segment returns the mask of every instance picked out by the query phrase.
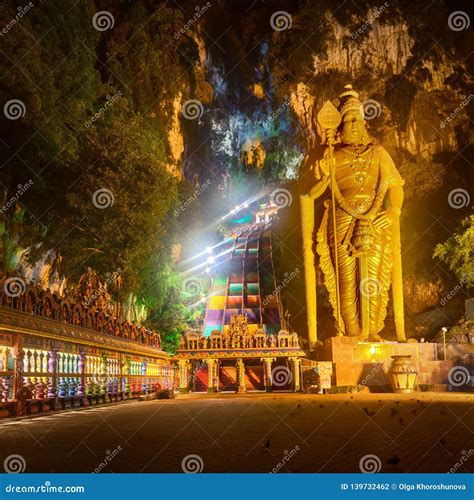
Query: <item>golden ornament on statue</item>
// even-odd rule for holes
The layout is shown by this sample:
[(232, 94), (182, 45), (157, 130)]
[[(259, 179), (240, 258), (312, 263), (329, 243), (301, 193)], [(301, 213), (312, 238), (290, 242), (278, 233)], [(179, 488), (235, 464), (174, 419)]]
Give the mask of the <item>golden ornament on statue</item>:
[(326, 101), (317, 116), (318, 123), (323, 130), (337, 129), (341, 122), (341, 116), (338, 110), (330, 101)]

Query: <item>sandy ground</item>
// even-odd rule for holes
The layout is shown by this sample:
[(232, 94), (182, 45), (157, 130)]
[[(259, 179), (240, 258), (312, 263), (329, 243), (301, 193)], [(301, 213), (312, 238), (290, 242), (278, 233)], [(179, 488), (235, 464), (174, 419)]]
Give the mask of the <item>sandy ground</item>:
[(474, 472), (474, 394), (417, 393), (410, 395), (376, 394), (331, 395), (264, 394), (206, 396), (186, 395), (175, 400), (135, 402), (53, 414), (34, 418), (0, 422), (0, 461), (13, 454), (23, 456), (27, 472), (91, 472), (97, 469), (103, 472), (180, 472), (184, 469), (216, 472), (359, 472), (361, 467), (370, 469), (371, 465), (382, 472), (446, 472), (454, 467), (460, 472)]

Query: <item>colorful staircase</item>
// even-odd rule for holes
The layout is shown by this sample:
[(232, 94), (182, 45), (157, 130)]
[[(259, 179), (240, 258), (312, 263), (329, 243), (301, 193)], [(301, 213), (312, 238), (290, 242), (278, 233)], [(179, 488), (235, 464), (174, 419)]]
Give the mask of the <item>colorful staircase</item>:
[(267, 334), (276, 334), (281, 328), (281, 307), (275, 279), (272, 256), (272, 236), (269, 230), (270, 224), (257, 224), (246, 225), (216, 249), (219, 254), (212, 270), (211, 296), (207, 304), (204, 326), (204, 336), (209, 337), (212, 331), (218, 330), (223, 333), (229, 327), (231, 316), (243, 314), (247, 316), (250, 330), (262, 329)]

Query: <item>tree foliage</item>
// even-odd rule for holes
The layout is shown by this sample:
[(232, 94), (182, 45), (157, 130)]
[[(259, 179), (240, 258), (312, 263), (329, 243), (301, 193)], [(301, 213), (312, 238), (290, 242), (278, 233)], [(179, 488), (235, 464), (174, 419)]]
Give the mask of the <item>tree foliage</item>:
[(430, 194), (436, 191), (442, 186), (445, 174), (446, 168), (441, 164), (422, 157), (415, 157), (406, 162), (402, 163), (399, 168), (400, 173), (405, 183), (404, 187), (405, 197), (406, 202), (420, 200), (425, 198)]
[(437, 245), (434, 252), (433, 257), (438, 259), (447, 264), (449, 269), (454, 273), (457, 279), (468, 287), (474, 287), (474, 215), (463, 219), (461, 231), (452, 235), (446, 242)]
[[(172, 215), (179, 198), (179, 180), (169, 171), (170, 153), (167, 138), (174, 97), (189, 86), (190, 67), (195, 63), (178, 45), (191, 42), (188, 36), (176, 43), (172, 35), (183, 24), (181, 8), (147, 2), (116, 5), (105, 2), (76, 2), (67, 8), (58, 8), (58, 2), (46, 0), (34, 6), (19, 19), (17, 1), (7, 0), (0, 12), (0, 23), (4, 26), (15, 20), (10, 31), (2, 39), (4, 57), (0, 61), (2, 76), (0, 95), (2, 107), (13, 98), (24, 104), (24, 116), (12, 121), (4, 112), (0, 116), (0, 158), (2, 162), (1, 183), (3, 202), (14, 200), (11, 206), (0, 214), (0, 232), (2, 236), (2, 271), (12, 273), (17, 267), (19, 253), (25, 251), (32, 264), (47, 250), (55, 250), (57, 271), (66, 276), (71, 287), (90, 266), (101, 275), (120, 271), (122, 286), (114, 291), (114, 300), (125, 301), (131, 294), (151, 311), (153, 320), (159, 324), (163, 316), (168, 331), (173, 332), (182, 325), (183, 311), (170, 307), (179, 290), (178, 275), (173, 269), (170, 249), (180, 228), (178, 219)], [(100, 32), (93, 27), (93, 15), (103, 8), (114, 16), (114, 28)], [(18, 187), (30, 183), (31, 187), (17, 196)]]

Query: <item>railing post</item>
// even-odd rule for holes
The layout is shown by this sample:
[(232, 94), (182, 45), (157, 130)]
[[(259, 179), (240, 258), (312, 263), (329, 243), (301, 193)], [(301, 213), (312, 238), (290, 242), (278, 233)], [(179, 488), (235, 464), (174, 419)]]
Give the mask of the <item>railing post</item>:
[(143, 380), (142, 378), (142, 390), (146, 395), (148, 390), (147, 379), (147, 372), (148, 360), (146, 357), (143, 362), (141, 368)]
[(8, 402), (10, 387), (11, 378), (5, 377), (2, 380), (2, 391), (1, 395), (2, 395), (1, 401), (5, 403)]
[[(7, 403), (9, 398), (10, 386), (14, 376), (3, 376), (1, 383), (1, 401)], [(8, 364), (8, 360), (9, 348), (4, 346), (0, 360), (1, 364), (0, 371), (9, 372)]]
[(25, 354), (23, 350), (23, 338), (21, 334), (16, 334), (14, 349), (14, 374), (13, 389), (14, 397), (16, 400), (16, 395), (23, 385), (24, 358)]
[(57, 348), (52, 348), (49, 352), (48, 367), (48, 371), (50, 375), (50, 382), (48, 385), (48, 392), (47, 394), (48, 398), (55, 400), (56, 396), (57, 388), (56, 384), (57, 382)]
[(100, 395), (103, 399), (104, 403), (107, 393), (107, 354), (104, 352), (101, 357), (100, 362), (99, 372), (100, 382)]
[(22, 415), (24, 410), (24, 404), (17, 399), (17, 395), (23, 384), (24, 360), (23, 342), (23, 338), (21, 334), (16, 334), (15, 338), (14, 351), (14, 369), (13, 392), (13, 396), (16, 402), (16, 415)]
[(79, 380), (79, 384), (77, 390), (77, 396), (83, 398), (85, 395), (85, 386), (86, 382), (85, 378), (86, 372), (85, 374), (86, 366), (86, 356), (85, 352), (81, 351), (80, 350), (78, 364)]
[(124, 393), (129, 397), (131, 388), (130, 387), (130, 376), (131, 362), (128, 356), (127, 355), (124, 364), (124, 371), (125, 375), (124, 379), (125, 379)]
[(123, 385), (124, 387), (123, 380), (123, 354), (119, 352), (118, 357), (118, 372), (117, 376), (118, 378), (117, 383), (117, 387), (118, 397), (119, 395), (122, 400), (123, 398)]

